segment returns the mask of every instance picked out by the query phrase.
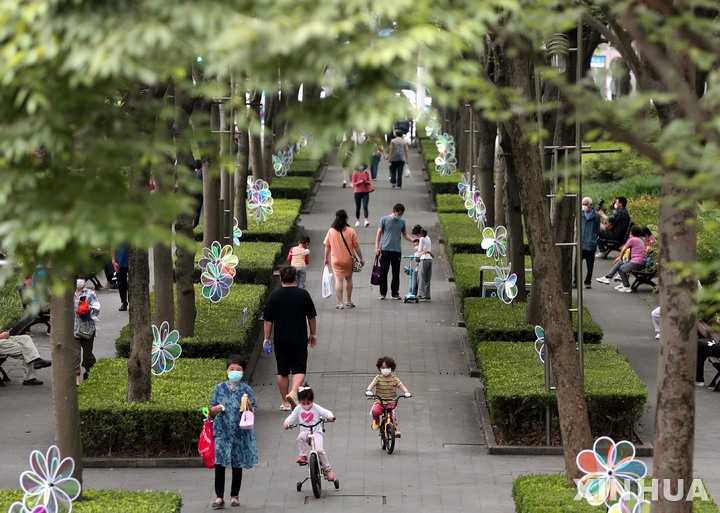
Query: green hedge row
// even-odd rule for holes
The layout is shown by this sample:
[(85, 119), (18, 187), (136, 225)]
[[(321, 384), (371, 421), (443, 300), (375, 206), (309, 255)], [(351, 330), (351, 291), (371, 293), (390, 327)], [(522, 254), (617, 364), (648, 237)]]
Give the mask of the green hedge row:
[[(529, 444), (544, 437), (543, 429), (546, 406), (551, 407), (557, 420), (556, 401), (554, 393), (546, 393), (544, 389), (544, 367), (534, 349), (534, 343), (481, 342), (476, 344), (477, 358), (485, 386), (490, 419), (498, 438), (512, 444)], [(647, 399), (647, 389), (614, 345), (590, 345), (585, 347), (585, 391), (591, 428), (593, 436), (605, 435), (615, 439), (634, 439), (633, 429), (643, 412)]]
[(291, 174), (284, 177), (277, 177), (273, 179), (270, 187), (274, 199), (296, 199), (304, 202), (311, 194), (314, 186), (315, 180), (314, 176), (298, 176)]
[[(102, 359), (94, 366), (92, 377), (82, 383), (78, 390), (83, 450), (86, 457), (103, 456), (141, 456), (148, 457), (197, 455), (197, 443), (203, 417), (201, 409), (209, 404), (209, 400), (215, 385), (227, 379), (225, 361), (218, 356), (215, 360), (186, 358), (182, 355), (177, 361), (173, 370), (160, 376), (152, 376), (152, 392), (150, 402), (130, 404), (126, 403), (127, 359)], [(228, 349), (222, 356), (227, 357), (230, 353), (242, 352), (242, 347)]]
[(21, 282), (21, 277), (17, 275), (8, 276), (4, 284), (0, 289), (0, 331), (5, 331), (11, 328), (21, 316), (23, 312), (22, 302), (16, 286)]
[(464, 201), (457, 192), (453, 194), (436, 194), (435, 199), (438, 213), (462, 213), (467, 215), (467, 210)]
[[(518, 477), (514, 480), (512, 494), (516, 508), (516, 513), (597, 513), (605, 508), (592, 506), (585, 500), (574, 501), (577, 491), (576, 487), (567, 487), (567, 477), (563, 474), (537, 474)], [(718, 513), (718, 509), (711, 496), (708, 501), (704, 501), (699, 497), (694, 497), (692, 509), (692, 513)], [(650, 477), (646, 477), (644, 489), (649, 492), (652, 490)], [(650, 500), (650, 495), (646, 495), (645, 499)], [(686, 488), (685, 492), (686, 496), (688, 492)]]
[[(459, 296), (463, 300), (467, 297), (481, 297), (480, 273), (480, 266), (493, 266), (497, 265), (494, 259), (488, 256), (484, 253), (480, 254), (474, 253), (457, 253), (452, 258), (452, 265), (455, 281)], [(483, 275), (483, 281), (488, 282), (492, 282), (496, 276), (495, 271), (486, 271)], [(532, 267), (531, 256), (525, 256), (525, 264), (524, 268), (528, 269)], [(527, 284), (532, 282), (532, 273), (526, 273)]]
[[(466, 297), (462, 309), (468, 332), (468, 337), (472, 345), (489, 341), (501, 341), (522, 342), (535, 340), (534, 325), (524, 323), (527, 307), (527, 302), (515, 302), (510, 306), (495, 298)], [(603, 337), (603, 330), (591, 317), (589, 311), (585, 307), (584, 312), (584, 340), (586, 344), (600, 344)], [(573, 326), (576, 326), (576, 315), (573, 315)]]
[(457, 253), (483, 253), (481, 245), (482, 239), (482, 231), (478, 226), (476, 222), (469, 218), (467, 214), (453, 213), (443, 213), (438, 215), (439, 221), (442, 231), (442, 235), (447, 253), (451, 256)]
[[(259, 329), (258, 320), (262, 312), (267, 289), (265, 285), (245, 284), (236, 284), (231, 287), (229, 296), (223, 299), (218, 303), (214, 303), (203, 297), (198, 283), (195, 287), (196, 312), (195, 336), (190, 338), (181, 338), (180, 343), (182, 350), (181, 359), (198, 358), (224, 358), (233, 353), (243, 354), (249, 352)], [(121, 331), (115, 343), (117, 357), (128, 358), (130, 350), (130, 330), (128, 324)], [(242, 311), (247, 308), (247, 321), (244, 327), (242, 321)]]
[(289, 169), (288, 174), (290, 176), (309, 176), (314, 178), (322, 164), (322, 161), (317, 159), (303, 158), (295, 157)]
[(434, 156), (433, 159), (425, 162), (426, 167), (430, 178), (430, 184), (431, 192), (434, 198), (441, 194), (457, 194), (458, 190), (457, 184), (458, 184), (461, 178), (461, 173), (457, 172), (451, 175), (441, 175), (435, 168)]
[[(93, 490), (83, 489), (81, 499), (72, 503), (73, 512), (82, 513), (180, 513), (182, 501), (178, 493), (163, 491), (141, 491), (101, 490)], [(23, 495), (22, 490), (0, 490), (0, 511), (7, 511), (13, 502), (22, 501)]]
[[(279, 242), (241, 242), (240, 246), (234, 248), (234, 254), (238, 256), (239, 262), (236, 268), (235, 283), (252, 283), (270, 286), (273, 282), (273, 274), (277, 264), (287, 263), (281, 259), (283, 244)], [(199, 283), (201, 273), (198, 262), (202, 255), (203, 243), (198, 243), (195, 257), (194, 282)]]

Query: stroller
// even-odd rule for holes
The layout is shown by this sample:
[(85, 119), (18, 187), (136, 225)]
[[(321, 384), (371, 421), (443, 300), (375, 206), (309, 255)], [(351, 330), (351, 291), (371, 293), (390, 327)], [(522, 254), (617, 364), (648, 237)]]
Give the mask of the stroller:
[(402, 259), (408, 259), (408, 265), (403, 267), (403, 272), (409, 276), (409, 287), (408, 294), (403, 299), (403, 303), (413, 302), (418, 304), (419, 300), (417, 297), (417, 279), (418, 263), (419, 259), (414, 255), (404, 255)]

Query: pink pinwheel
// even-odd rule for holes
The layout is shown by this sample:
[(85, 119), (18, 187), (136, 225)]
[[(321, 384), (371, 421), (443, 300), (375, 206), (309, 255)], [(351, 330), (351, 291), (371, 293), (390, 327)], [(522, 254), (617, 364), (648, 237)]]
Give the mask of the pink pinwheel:
[(201, 282), (202, 286), (201, 290), (203, 297), (209, 299), (214, 303), (218, 302), (229, 295), (230, 287), (233, 282), (233, 277), (224, 274), (219, 266), (213, 263), (209, 263), (204, 271), (201, 275)]
[(49, 513), (47, 508), (43, 506), (38, 506), (30, 510), (25, 509), (25, 508), (21, 502), (15, 502), (9, 507), (8, 513)]
[(534, 344), (534, 348), (540, 358), (541, 362), (545, 363), (545, 337), (544, 330), (541, 326), (537, 325), (534, 328), (536, 336), (536, 340)]
[(621, 495), (620, 501), (614, 504), (608, 509), (608, 513), (650, 513), (650, 509), (651, 503), (641, 498), (636, 494), (632, 492), (626, 492)]
[[(639, 492), (641, 487), (640, 480), (647, 474), (647, 467), (643, 462), (635, 459), (635, 447), (630, 441), (621, 441), (617, 443), (607, 437), (600, 437), (595, 442), (592, 450), (583, 450), (577, 455), (576, 462), (580, 470), (586, 474), (577, 483), (578, 492), (593, 506), (604, 504), (609, 507), (620, 502), (622, 495), (627, 492)], [(637, 513), (632, 508), (630, 512)]]
[(39, 507), (45, 508), (46, 513), (69, 513), (72, 509), (72, 501), (79, 496), (81, 489), (80, 483), (71, 476), (74, 470), (74, 462), (72, 458), (61, 459), (59, 449), (53, 444), (44, 456), (39, 450), (34, 450), (30, 455), (30, 464), (31, 470), (23, 472), (20, 477), (20, 485), (25, 493), (22, 504), (25, 510), (35, 513)]
[(506, 247), (507, 231), (504, 226), (499, 226), (494, 229), (491, 227), (484, 228), (482, 232), (483, 238), (481, 243), (481, 247), (486, 250), (487, 256), (494, 258), (497, 262), (501, 257), (506, 255)]
[(168, 322), (164, 320), (159, 329), (154, 325), (152, 325), (153, 340), (151, 354), (151, 370), (152, 374), (158, 376), (173, 369), (175, 364), (175, 360), (180, 356), (182, 351), (181, 347), (178, 343), (179, 339), (179, 332), (175, 330), (170, 331)]
[(508, 276), (506, 272), (502, 268), (495, 266), (497, 276), (494, 281), (497, 291), (498, 298), (500, 298), (505, 304), (510, 304), (518, 294), (518, 289), (516, 285), (517, 276), (514, 272)]
[(237, 256), (233, 254), (233, 248), (229, 245), (221, 246), (220, 242), (214, 241), (210, 248), (203, 248), (202, 251), (203, 257), (199, 260), (198, 265), (204, 271), (210, 262), (220, 267), (221, 271), (232, 278), (234, 277), (236, 272), (235, 268), (238, 264), (239, 260)]

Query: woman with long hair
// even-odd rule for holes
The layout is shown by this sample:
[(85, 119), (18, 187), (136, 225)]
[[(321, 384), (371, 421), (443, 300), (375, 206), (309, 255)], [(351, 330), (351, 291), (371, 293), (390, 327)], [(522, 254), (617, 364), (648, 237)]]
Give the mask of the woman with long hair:
[[(325, 250), (325, 266), (329, 265), (332, 256), (332, 268), (335, 279), (335, 285), (337, 297), (337, 309), (355, 308), (352, 298), (353, 285), (352, 281), (353, 267), (353, 257), (357, 256), (362, 265), (366, 264), (361, 252), (357, 235), (354, 229), (350, 227), (347, 221), (348, 216), (345, 210), (338, 210), (334, 220), (324, 240)], [(345, 288), (347, 301), (343, 305), (343, 288)]]

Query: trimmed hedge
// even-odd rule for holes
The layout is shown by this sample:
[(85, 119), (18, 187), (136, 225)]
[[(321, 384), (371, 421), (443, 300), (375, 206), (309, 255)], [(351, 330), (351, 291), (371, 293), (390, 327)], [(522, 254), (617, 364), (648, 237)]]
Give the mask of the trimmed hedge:
[(322, 160), (298, 158), (296, 157), (290, 166), (288, 173), (289, 176), (306, 176), (315, 177), (322, 164)]
[[(195, 287), (196, 307), (195, 336), (179, 339), (182, 350), (181, 358), (224, 358), (233, 353), (249, 352), (260, 327), (257, 321), (261, 315), (267, 290), (267, 286), (251, 284), (236, 284), (231, 287), (229, 296), (216, 304), (203, 297), (200, 291), (201, 287), (198, 283)], [(117, 357), (128, 358), (130, 350), (130, 333), (129, 324), (122, 328), (115, 344)], [(242, 326), (242, 310), (248, 308), (246, 325)]]
[(482, 232), (478, 227), (477, 223), (470, 219), (467, 214), (447, 213), (438, 214), (438, 216), (447, 253), (451, 256), (457, 253), (483, 253), (481, 245), (482, 239)]
[[(111, 490), (93, 490), (83, 489), (81, 499), (73, 502), (72, 509), (75, 513), (180, 513), (182, 502), (180, 495), (176, 493), (167, 491), (133, 491)], [(22, 490), (0, 490), (0, 511), (7, 511), (13, 502), (22, 501), (23, 495)]]
[[(496, 298), (484, 298), (468, 297), (464, 299), (463, 313), (468, 332), (468, 337), (473, 345), (490, 341), (526, 342), (535, 340), (534, 325), (524, 323), (528, 303), (522, 302), (515, 302), (511, 305), (507, 305)], [(588, 310), (584, 307), (584, 340), (586, 344), (598, 344), (602, 341), (603, 335), (602, 329), (592, 318)], [(576, 316), (573, 316), (573, 326), (576, 326)]]
[[(575, 487), (567, 487), (567, 477), (563, 474), (536, 474), (517, 477), (513, 483), (512, 495), (515, 502), (516, 513), (597, 513), (605, 509), (592, 506), (585, 500), (574, 501), (577, 491)], [(711, 496), (709, 501), (704, 501), (699, 497), (694, 497), (692, 511), (694, 513), (718, 513), (718, 509)], [(646, 476), (644, 490), (651, 491), (650, 478)], [(646, 495), (645, 499), (649, 500), (651, 496)]]
[(462, 173), (458, 172), (454, 173), (451, 175), (442, 175), (435, 170), (435, 165), (434, 158), (438, 155), (436, 154), (432, 159), (425, 162), (425, 164), (430, 180), (431, 193), (435, 199), (440, 194), (457, 194), (458, 190), (457, 185), (460, 181)]
[[(556, 398), (554, 393), (546, 393), (544, 389), (544, 367), (534, 349), (534, 342), (515, 343), (499, 342), (483, 342), (476, 345), (476, 353), (486, 390), (486, 396), (491, 422), (496, 429), (496, 437), (510, 443), (528, 444), (544, 438), (544, 423), (545, 409), (549, 404), (557, 420)], [(647, 389), (614, 345), (591, 345), (585, 347), (585, 392), (591, 428), (593, 436), (605, 435), (615, 439), (634, 439), (633, 429), (643, 412), (647, 399)]]
[[(238, 256), (239, 262), (236, 268), (235, 283), (252, 283), (270, 286), (273, 282), (273, 275), (276, 265), (280, 260), (283, 244), (279, 242), (241, 242), (240, 246), (234, 248), (234, 254)], [(198, 243), (194, 263), (194, 282), (199, 283), (201, 273), (198, 262), (202, 255), (202, 243)]]
[(22, 302), (16, 286), (21, 280), (20, 275), (13, 275), (8, 277), (5, 283), (0, 289), (0, 331), (5, 331), (10, 329), (22, 315), (23, 311)]
[(277, 177), (273, 179), (270, 187), (274, 199), (295, 199), (304, 201), (311, 195), (315, 181), (314, 176), (295, 176), (290, 173), (287, 177)]
[(464, 202), (457, 192), (454, 194), (437, 194), (435, 198), (438, 213), (462, 213), (467, 215), (467, 210)]
[[(468, 297), (481, 297), (480, 273), (479, 268), (482, 266), (493, 266), (498, 265), (493, 258), (489, 257), (484, 253), (480, 254), (474, 253), (458, 253), (453, 256), (452, 261), (452, 265), (456, 286), (461, 299)], [(494, 271), (484, 273), (483, 280), (487, 282), (492, 282), (496, 276)], [(532, 264), (530, 256), (525, 256), (525, 269), (531, 268)], [(532, 283), (532, 273), (526, 273), (526, 279), (528, 283)]]
[(172, 371), (152, 378), (152, 394), (149, 402), (128, 404), (125, 399), (127, 383), (127, 359), (102, 359), (95, 365), (91, 378), (81, 384), (78, 391), (83, 450), (86, 457), (101, 456), (197, 456), (197, 442), (203, 419), (201, 409), (209, 404), (209, 400), (215, 385), (226, 379), (225, 357), (232, 353), (242, 352), (242, 347), (236, 347), (223, 354), (223, 359), (208, 360), (179, 357)]

